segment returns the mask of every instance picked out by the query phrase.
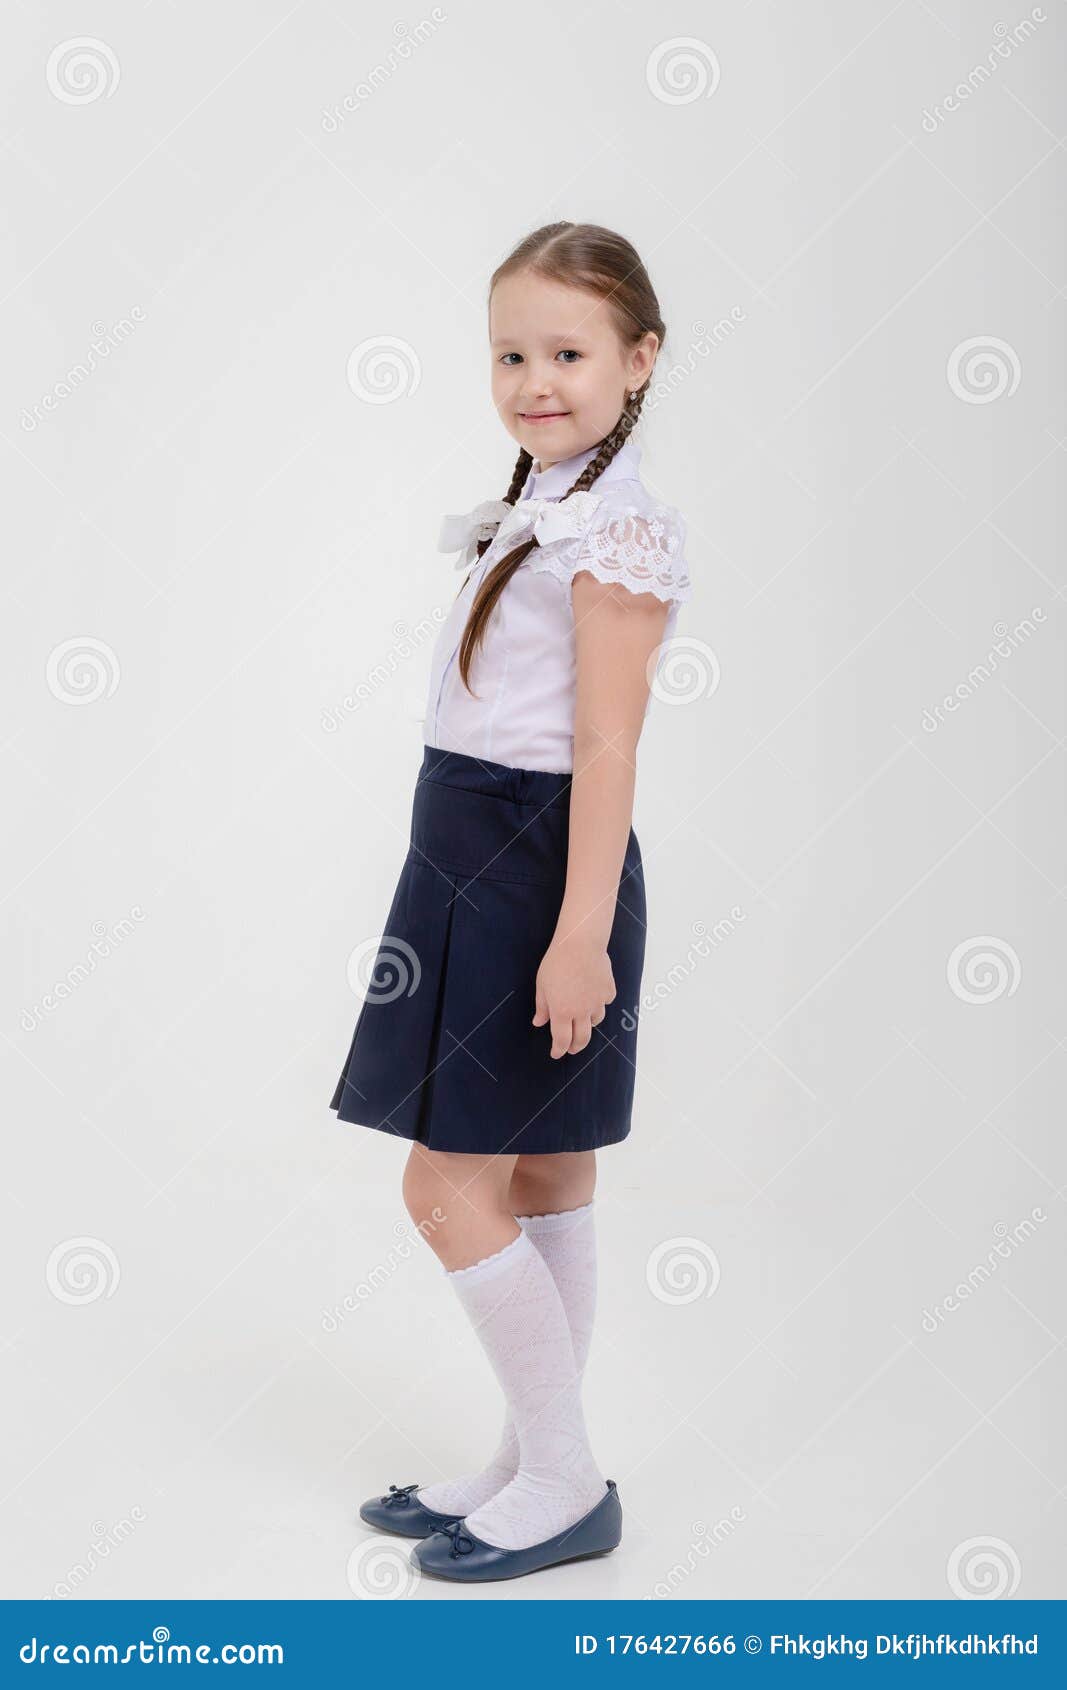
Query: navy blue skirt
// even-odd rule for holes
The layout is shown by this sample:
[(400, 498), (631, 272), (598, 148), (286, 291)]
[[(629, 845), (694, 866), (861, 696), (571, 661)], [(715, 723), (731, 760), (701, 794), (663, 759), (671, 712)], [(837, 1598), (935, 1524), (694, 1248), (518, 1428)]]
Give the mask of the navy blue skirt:
[(413, 801), (410, 841), (345, 1063), (330, 1104), (342, 1121), (363, 1125), (442, 1151), (488, 1154), (543, 1154), (594, 1149), (622, 1140), (630, 1131), (646, 916), (643, 868), (637, 836), (630, 830), (608, 948), (617, 993), (584, 1051), (551, 1058), (551, 1026), (534, 1027), (536, 973), (553, 936), (565, 888), (571, 774), (524, 770), (425, 745)]

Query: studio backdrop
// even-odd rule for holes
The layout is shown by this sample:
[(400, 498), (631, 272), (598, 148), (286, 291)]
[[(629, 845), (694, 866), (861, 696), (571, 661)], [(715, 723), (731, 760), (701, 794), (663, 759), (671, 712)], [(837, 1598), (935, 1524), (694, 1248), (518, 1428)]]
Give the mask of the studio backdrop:
[(498, 1433), (498, 1407), (476, 1338), (445, 1317), (441, 1269), (399, 1202), (402, 1145), (338, 1120), (328, 1107), (406, 842), (433, 638), (461, 580), (436, 544), (441, 517), (506, 493), (516, 453), (489, 400), (487, 278), (522, 234), (553, 220), (595, 221), (629, 237), (648, 266), (669, 330), (637, 432), (649, 490), (686, 513), (692, 593), (664, 661), (640, 748), (636, 804), (650, 919), (633, 1130), (600, 1163), (601, 1305), (586, 1381), (587, 1421), (628, 1509), (622, 1554), (481, 1593), (517, 1597), (1052, 1597), (1064, 1520), (1064, 1305), (1065, 893), (1063, 8), (915, 0), (648, 7), (605, 0), (517, 12), (479, 0), (409, 10), (318, 0), (9, 8), (4, 55), (4, 729), (3, 1282), (5, 1596), (454, 1598), (371, 1538), (355, 1508), (379, 1484), (435, 1480), (476, 1464)]

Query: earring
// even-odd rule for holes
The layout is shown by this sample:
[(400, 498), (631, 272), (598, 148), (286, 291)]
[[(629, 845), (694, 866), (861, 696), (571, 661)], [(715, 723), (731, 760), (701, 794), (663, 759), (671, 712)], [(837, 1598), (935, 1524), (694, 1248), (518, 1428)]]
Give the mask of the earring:
[(632, 401), (636, 400), (637, 396), (637, 390), (631, 390), (630, 395), (630, 400)]

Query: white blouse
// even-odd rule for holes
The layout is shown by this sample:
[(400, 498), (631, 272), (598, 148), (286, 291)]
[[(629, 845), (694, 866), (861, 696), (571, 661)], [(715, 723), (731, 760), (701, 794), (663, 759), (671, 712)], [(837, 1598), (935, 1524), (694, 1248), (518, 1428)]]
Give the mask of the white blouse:
[[(578, 570), (671, 603), (662, 643), (672, 638), (680, 605), (692, 591), (684, 556), (685, 524), (678, 511), (653, 499), (637, 476), (641, 448), (631, 437), (587, 492), (562, 497), (597, 451), (595, 447), (541, 471), (532, 468), (516, 505), (490, 499), (465, 516), (444, 518), (438, 548), (460, 553), (453, 567), (472, 571), (435, 640), (424, 730), (424, 744), (519, 768), (564, 772), (572, 771), (576, 684), (575, 636), (571, 584)], [(458, 674), (458, 650), (473, 600), (485, 572), (533, 531), (540, 542), (513, 574), (493, 611), (470, 670), (473, 697)], [(493, 539), (478, 561), (477, 541)]]

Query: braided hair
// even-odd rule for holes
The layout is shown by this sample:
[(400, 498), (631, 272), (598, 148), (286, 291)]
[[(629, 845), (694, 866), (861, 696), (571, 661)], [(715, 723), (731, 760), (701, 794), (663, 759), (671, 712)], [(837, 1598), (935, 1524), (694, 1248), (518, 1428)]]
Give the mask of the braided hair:
[[(634, 247), (623, 237), (597, 225), (562, 222), (546, 226), (525, 237), (492, 276), (489, 292), (505, 277), (527, 269), (566, 285), (582, 288), (610, 302), (620, 339), (631, 346), (653, 329), (662, 347), (666, 331), (649, 277)], [(476, 652), (485, 635), (488, 621), (511, 577), (539, 542), (533, 536), (508, 552), (485, 576), (475, 596), (459, 646), (459, 672), (466, 688), (473, 693), (468, 676)], [(589, 490), (626, 442), (637, 423), (648, 387), (648, 381), (626, 402), (617, 421), (563, 498)], [(516, 505), (535, 460), (524, 447), (519, 453), (504, 502)], [(478, 542), (479, 559), (492, 542), (487, 540)]]

